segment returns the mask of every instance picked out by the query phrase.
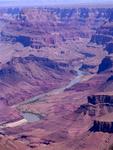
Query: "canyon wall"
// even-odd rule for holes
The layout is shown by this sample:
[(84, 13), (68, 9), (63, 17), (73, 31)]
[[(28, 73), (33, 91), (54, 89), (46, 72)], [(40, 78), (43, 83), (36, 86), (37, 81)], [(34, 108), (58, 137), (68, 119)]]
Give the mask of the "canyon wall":
[(1, 14), (0, 15), (0, 21), (5, 23), (7, 22), (6, 26), (2, 29), (1, 28), (0, 40), (2, 41), (13, 42), (13, 43), (18, 42), (22, 44), (24, 46), (30, 46), (34, 48), (39, 48), (47, 46), (51, 47), (55, 47), (59, 45), (61, 43), (66, 41), (67, 40), (74, 40), (80, 38), (89, 38), (92, 36), (91, 41), (91, 42), (95, 42), (98, 44), (103, 44), (104, 42), (111, 41), (111, 37), (107, 37), (106, 35), (100, 36), (102, 35), (91, 35), (98, 31), (97, 29), (105, 22), (109, 22), (111, 15), (113, 11), (112, 9), (102, 8), (98, 9), (94, 8), (75, 8), (71, 9), (65, 8), (32, 8), (29, 11), (26, 9), (13, 8), (15, 9), (0, 9)]

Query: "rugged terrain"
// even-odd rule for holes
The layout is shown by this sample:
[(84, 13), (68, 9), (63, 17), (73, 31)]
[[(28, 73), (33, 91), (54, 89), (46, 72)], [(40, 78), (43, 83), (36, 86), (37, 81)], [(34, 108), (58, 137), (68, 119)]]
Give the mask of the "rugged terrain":
[(102, 150), (109, 150), (109, 149), (113, 143), (113, 75), (113, 8), (69, 8), (63, 7), (59, 8), (55, 7), (53, 8), (0, 8), (0, 92), (0, 150), (14, 150), (18, 149), (25, 150)]

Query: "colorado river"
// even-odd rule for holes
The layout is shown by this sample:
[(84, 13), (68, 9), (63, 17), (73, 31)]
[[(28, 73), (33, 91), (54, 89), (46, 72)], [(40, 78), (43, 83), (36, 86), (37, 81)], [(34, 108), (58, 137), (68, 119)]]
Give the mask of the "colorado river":
[[(21, 106), (22, 105), (30, 103), (33, 103), (40, 100), (42, 98), (46, 96), (48, 96), (62, 93), (64, 91), (69, 88), (70, 88), (74, 85), (78, 83), (82, 80), (85, 75), (86, 74), (82, 71), (78, 69), (80, 68), (75, 68), (76, 73), (77, 71), (77, 76), (76, 76), (71, 80), (70, 81), (66, 86), (56, 89), (53, 90), (49, 92), (41, 94), (25, 101), (17, 105), (16, 105), (12, 107), (17, 107), (17, 108)], [(25, 111), (27, 112), (22, 112), (21, 115), (22, 115), (24, 119), (23, 119), (19, 121), (6, 124), (5, 123), (5, 127), (13, 127), (18, 126), (24, 124), (28, 122), (34, 122), (39, 121), (44, 118), (43, 117), (41, 114), (36, 114), (31, 112)], [(4, 128), (4, 126), (1, 127)]]
[(29, 112), (22, 112), (22, 115), (24, 118), (25, 119), (29, 122), (34, 122), (38, 121), (42, 119), (42, 116), (39, 114), (37, 114)]
[(41, 94), (32, 98), (25, 101), (17, 105), (16, 107), (22, 105), (35, 102), (40, 100), (42, 98), (46, 96), (54, 95), (55, 94), (59, 94), (67, 89), (72, 87), (74, 85), (80, 82), (82, 79), (85, 73), (82, 71), (78, 69), (80, 68), (75, 68), (77, 69), (73, 69), (77, 72), (77, 76), (74, 77), (66, 86), (56, 89), (53, 90), (49, 92)]
[(0, 130), (4, 128), (12, 128), (23, 125), (29, 122), (34, 122), (39, 121), (45, 117), (40, 114), (37, 114), (29, 112), (22, 112), (22, 114), (21, 114), (23, 117), (23, 119), (19, 120), (14, 122), (4, 123), (0, 125)]

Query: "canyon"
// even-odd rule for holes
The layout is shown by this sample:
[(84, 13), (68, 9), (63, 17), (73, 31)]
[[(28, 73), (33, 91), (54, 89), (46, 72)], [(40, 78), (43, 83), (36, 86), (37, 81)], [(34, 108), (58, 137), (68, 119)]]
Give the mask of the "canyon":
[(0, 8), (0, 92), (0, 150), (53, 150), (110, 150), (113, 144), (113, 8), (108, 8), (104, 6), (99, 8), (93, 7), (59, 7), (28, 7), (20, 8), (8, 7)]

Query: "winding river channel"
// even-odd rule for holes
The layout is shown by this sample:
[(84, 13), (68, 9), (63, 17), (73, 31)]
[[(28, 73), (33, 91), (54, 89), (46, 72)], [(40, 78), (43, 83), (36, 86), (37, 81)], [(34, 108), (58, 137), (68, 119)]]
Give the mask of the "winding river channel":
[[(80, 81), (84, 78), (82, 77), (85, 77), (86, 73), (80, 70), (78, 69), (80, 68), (75, 68), (76, 73), (77, 71), (77, 76), (76, 76), (71, 80), (70, 81), (66, 86), (56, 89), (53, 90), (49, 92), (41, 94), (25, 101), (26, 102), (22, 102), (19, 104), (11, 107), (15, 107), (17, 108), (23, 105), (36, 102), (40, 101), (40, 99), (42, 99), (44, 97), (52, 95), (59, 94), (66, 90), (66, 89), (70, 88), (74, 85), (80, 82), (82, 82)], [(0, 127), (0, 128), (9, 127), (14, 127), (19, 126), (28, 122), (32, 122), (39, 121), (44, 117), (40, 115), (42, 114), (36, 114), (31, 112), (25, 111), (26, 112), (22, 112), (21, 114), (23, 117), (23, 119), (18, 121), (4, 124), (1, 126)]]
[[(79, 70), (79, 69), (74, 70), (77, 71), (77, 76), (72, 79), (66, 86), (53, 90), (47, 93), (41, 94), (26, 101), (20, 104), (22, 105), (30, 103), (33, 103), (40, 100), (42, 98), (46, 96), (48, 96), (62, 93), (64, 91), (69, 88), (70, 88), (74, 85), (80, 82), (83, 77), (85, 74), (84, 72)], [(25, 111), (27, 112), (22, 113), (22, 114), (24, 118), (25, 119), (29, 122), (33, 122), (38, 121), (41, 119), (41, 115), (32, 113)]]
[(71, 80), (69, 82), (66, 86), (56, 89), (53, 90), (46, 93), (41, 94), (30, 99), (26, 100), (26, 101), (21, 103), (16, 106), (18, 106), (30, 103), (33, 103), (40, 100), (42, 98), (46, 96), (48, 96), (62, 93), (64, 91), (69, 88), (70, 88), (74, 85), (80, 82), (82, 79), (86, 74), (86, 73), (80, 70), (78, 69), (80, 68), (76, 68), (75, 71), (77, 72), (77, 76), (76, 76)]

